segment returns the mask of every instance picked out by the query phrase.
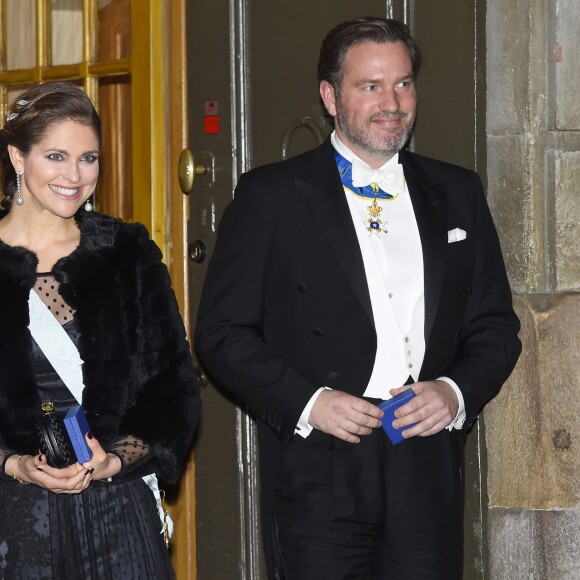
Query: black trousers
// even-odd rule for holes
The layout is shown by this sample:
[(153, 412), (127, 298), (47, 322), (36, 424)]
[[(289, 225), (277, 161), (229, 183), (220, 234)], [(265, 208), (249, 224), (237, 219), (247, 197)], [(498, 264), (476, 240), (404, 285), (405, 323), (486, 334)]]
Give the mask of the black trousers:
[(276, 537), (286, 580), (461, 580), (463, 561), (463, 438), (460, 432), (443, 431), (432, 437), (415, 437), (393, 446), (382, 429), (376, 429), (371, 435), (362, 437), (359, 444), (350, 444), (315, 430), (306, 440), (297, 435), (287, 448), (279, 471), (274, 506)]

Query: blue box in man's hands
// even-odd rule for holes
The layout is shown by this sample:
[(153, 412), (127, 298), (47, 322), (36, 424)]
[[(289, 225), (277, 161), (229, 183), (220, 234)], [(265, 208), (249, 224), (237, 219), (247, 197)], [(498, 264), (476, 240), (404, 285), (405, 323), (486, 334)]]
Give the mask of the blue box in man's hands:
[(382, 409), (385, 415), (381, 418), (383, 430), (384, 429), (393, 444), (397, 444), (404, 440), (401, 432), (411, 428), (414, 424), (409, 425), (399, 429), (393, 428), (392, 424), (395, 419), (395, 410), (409, 401), (415, 396), (414, 391), (410, 388), (379, 404), (378, 407)]

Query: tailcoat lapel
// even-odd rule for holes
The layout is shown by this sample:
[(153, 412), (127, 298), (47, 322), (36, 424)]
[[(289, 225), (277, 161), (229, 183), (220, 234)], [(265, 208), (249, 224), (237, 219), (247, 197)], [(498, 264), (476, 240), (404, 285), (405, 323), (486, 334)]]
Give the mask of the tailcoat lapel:
[(424, 171), (413, 155), (402, 151), (399, 158), (402, 164), (418, 227), (422, 246), (424, 274), (425, 312), (425, 343), (428, 344), (438, 307), (446, 265), (447, 251), (447, 188), (445, 182), (434, 182)]
[(316, 150), (312, 158), (313, 164), (310, 172), (311, 178), (294, 181), (314, 217), (323, 238), (327, 242), (373, 326), (374, 322), (369, 292), (360, 248), (343, 188), (335, 162), (331, 143), (329, 139), (325, 144)]

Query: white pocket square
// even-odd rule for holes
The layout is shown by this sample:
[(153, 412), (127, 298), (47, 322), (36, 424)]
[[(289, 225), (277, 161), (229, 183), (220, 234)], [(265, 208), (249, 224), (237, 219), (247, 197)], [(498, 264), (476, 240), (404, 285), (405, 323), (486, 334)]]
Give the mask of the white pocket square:
[(461, 241), (465, 239), (466, 239), (466, 231), (459, 228), (454, 228), (456, 229), (450, 230), (448, 232), (448, 243), (451, 243)]

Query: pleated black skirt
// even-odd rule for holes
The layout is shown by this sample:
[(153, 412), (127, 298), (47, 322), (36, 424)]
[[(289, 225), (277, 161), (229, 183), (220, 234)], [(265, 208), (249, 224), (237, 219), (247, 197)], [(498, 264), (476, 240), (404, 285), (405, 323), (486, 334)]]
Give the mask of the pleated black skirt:
[(168, 552), (161, 533), (161, 523), (153, 494), (141, 478), (123, 483), (94, 483), (80, 495), (54, 494), (34, 485), (20, 486), (14, 481), (0, 481), (0, 578), (10, 580), (52, 579), (57, 580), (88, 580), (149, 579), (162, 580), (175, 578)]

